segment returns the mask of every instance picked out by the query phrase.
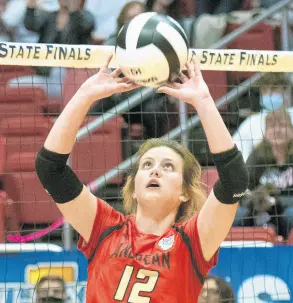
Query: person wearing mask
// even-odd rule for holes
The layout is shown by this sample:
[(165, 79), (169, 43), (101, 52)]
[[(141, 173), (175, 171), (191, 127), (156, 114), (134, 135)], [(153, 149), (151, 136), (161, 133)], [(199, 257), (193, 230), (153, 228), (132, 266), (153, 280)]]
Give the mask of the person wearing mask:
[(293, 107), (289, 107), (292, 105), (292, 97), (291, 84), (285, 73), (266, 73), (256, 84), (256, 86), (260, 87), (260, 104), (262, 109), (259, 113), (253, 114), (243, 121), (233, 135), (233, 139), (239, 150), (241, 150), (245, 161), (246, 161), (254, 148), (256, 146), (261, 143), (264, 137), (266, 125), (266, 118), (269, 113), (278, 111), (281, 107), (285, 108), (293, 123)]

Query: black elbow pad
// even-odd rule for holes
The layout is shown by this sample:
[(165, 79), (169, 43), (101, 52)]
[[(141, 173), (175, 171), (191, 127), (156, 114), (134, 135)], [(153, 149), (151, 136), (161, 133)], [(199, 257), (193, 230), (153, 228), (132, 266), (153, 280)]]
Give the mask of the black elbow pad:
[(240, 152), (235, 145), (234, 148), (225, 152), (213, 155), (213, 159), (217, 169), (219, 175), (219, 179), (215, 184), (213, 189), (216, 197), (219, 201), (225, 204), (233, 204), (241, 200), (245, 193), (248, 187), (249, 179), (249, 174), (241, 152)]
[(41, 183), (50, 196), (53, 198), (56, 203), (65, 203), (70, 201), (76, 198), (81, 192), (83, 188), (83, 185), (71, 168), (66, 164), (69, 156), (69, 154), (59, 154), (48, 150), (44, 147), (42, 147), (37, 156), (35, 162), (35, 166), (36, 172)]

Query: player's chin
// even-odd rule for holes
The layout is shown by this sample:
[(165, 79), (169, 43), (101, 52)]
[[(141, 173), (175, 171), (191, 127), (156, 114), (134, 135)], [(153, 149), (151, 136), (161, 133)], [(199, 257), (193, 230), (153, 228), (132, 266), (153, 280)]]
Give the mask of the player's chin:
[(145, 200), (150, 202), (155, 201), (155, 202), (162, 198), (164, 195), (162, 191), (160, 190), (149, 190), (151, 191), (146, 191), (144, 195), (144, 198)]

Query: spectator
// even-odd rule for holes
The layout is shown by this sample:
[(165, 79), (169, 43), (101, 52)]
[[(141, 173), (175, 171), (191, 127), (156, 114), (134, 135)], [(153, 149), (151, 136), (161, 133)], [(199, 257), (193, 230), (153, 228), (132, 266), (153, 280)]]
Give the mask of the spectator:
[(203, 286), (203, 288), (198, 301), (200, 303), (234, 303), (236, 302), (234, 292), (231, 286), (222, 278), (211, 275), (208, 275)]
[[(26, 28), (39, 34), (39, 43), (72, 44), (88, 44), (91, 40), (91, 33), (94, 27), (94, 23), (92, 15), (88, 12), (81, 9), (81, 0), (59, 0), (60, 9), (57, 11), (50, 12), (37, 9), (37, 0), (27, 0), (27, 7), (25, 17), (25, 24)], [(14, 87), (25, 86), (31, 86), (32, 82), (35, 86), (39, 85), (48, 93), (49, 97), (60, 97), (62, 92), (62, 84), (65, 74), (65, 69), (58, 67), (53, 68), (42, 66), (36, 68), (37, 75), (32, 77), (28, 76), (20, 77), (9, 82), (10, 86)]]
[(36, 34), (32, 32), (27, 30), (24, 25), (24, 19), (26, 8), (26, 0), (1, 0), (0, 11), (1, 9), (0, 25), (1, 31), (0, 38), (1, 42), (16, 42), (33, 43), (37, 42), (38, 38)]
[[(276, 112), (272, 112), (267, 115), (264, 138), (260, 144), (253, 150), (247, 161), (247, 164), (250, 171), (250, 179), (249, 188), (252, 192), (246, 198), (247, 202), (243, 200), (242, 204), (246, 209), (238, 210), (237, 219), (241, 216), (251, 217), (251, 219), (244, 220), (243, 226), (256, 226), (271, 225), (275, 226), (278, 234), (287, 239), (289, 230), (293, 227), (292, 224), (293, 220), (292, 215), (293, 212), (291, 207), (285, 210), (281, 200), (281, 196), (289, 197), (293, 196), (290, 192), (293, 188), (293, 126), (289, 115), (283, 107)], [(290, 205), (293, 206), (293, 200)]]
[(245, 161), (246, 161), (254, 148), (256, 146), (262, 141), (266, 126), (265, 122), (267, 115), (269, 112), (278, 110), (280, 107), (284, 106), (291, 118), (292, 123), (293, 121), (293, 107), (291, 107), (291, 84), (285, 74), (281, 73), (266, 73), (256, 84), (256, 86), (260, 87), (260, 102), (262, 109), (259, 113), (253, 114), (243, 121), (233, 136), (233, 139), (238, 148), (242, 153)]
[[(139, 105), (133, 108), (123, 116), (126, 121), (130, 126), (133, 125), (134, 127), (138, 124), (143, 124), (144, 128), (144, 132), (148, 138), (155, 137), (159, 137), (166, 133), (168, 125), (168, 119), (166, 111), (167, 102), (168, 98), (164, 95), (154, 95), (153, 96)], [(140, 91), (140, 88), (134, 91), (109, 97), (111, 101), (107, 98), (95, 104), (90, 111), (91, 114), (103, 113), (134, 94)], [(125, 5), (117, 19), (117, 31), (126, 23), (138, 14), (144, 12), (144, 5), (137, 1), (133, 1)], [(111, 37), (106, 43), (108, 45), (115, 45), (117, 34)], [(145, 139), (143, 133), (135, 139)]]
[(178, 21), (181, 18), (180, 13), (181, 9), (179, 0), (146, 0), (146, 7), (147, 11), (153, 11), (158, 13), (167, 15), (173, 18)]
[(293, 187), (293, 126), (289, 114), (282, 107), (279, 111), (270, 113), (266, 119), (266, 127), (264, 137), (260, 145), (256, 147), (248, 158), (247, 163), (251, 172), (250, 175), (250, 183), (249, 188), (252, 189), (261, 184), (272, 184), (284, 192), (288, 192), (289, 188)]
[(228, 0), (230, 1), (224, 0), (193, 0), (195, 1), (196, 15), (198, 17), (203, 14), (209, 14), (214, 15), (221, 14), (225, 14), (241, 9), (243, 2), (243, 0)]
[(145, 12), (145, 8), (144, 4), (138, 1), (132, 1), (128, 3), (122, 8), (122, 9), (118, 17), (117, 22), (117, 28), (114, 34), (113, 33), (105, 43), (105, 45), (115, 45), (116, 43), (117, 34), (123, 26), (123, 25), (127, 23), (136, 16), (144, 12)]
[[(113, 1), (105, 0), (85, 0), (85, 8), (94, 16), (95, 24), (95, 28), (93, 34), (94, 40), (102, 41), (106, 41), (116, 30), (116, 22), (121, 10), (127, 3), (131, 2), (131, 0), (119, 0), (115, 1), (115, 6)], [(143, 4), (144, 0), (138, 0)]]
[(35, 288), (36, 299), (35, 303), (45, 303), (43, 302), (49, 303), (58, 302), (63, 303), (61, 302), (66, 302), (67, 297), (66, 294), (66, 289), (64, 280), (61, 277), (57, 276), (43, 276), (38, 282)]

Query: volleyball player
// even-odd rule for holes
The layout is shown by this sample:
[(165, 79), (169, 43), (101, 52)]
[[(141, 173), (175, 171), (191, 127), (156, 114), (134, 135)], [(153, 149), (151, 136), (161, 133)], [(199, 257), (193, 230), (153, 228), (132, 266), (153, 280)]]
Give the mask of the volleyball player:
[(87, 302), (150, 302), (154, 303), (173, 302), (197, 302), (205, 278), (212, 267), (216, 265), (221, 242), (225, 239), (234, 219), (239, 199), (243, 196), (248, 184), (248, 173), (241, 154), (236, 148), (211, 96), (197, 64), (187, 64), (188, 76), (181, 74), (181, 83), (159, 88), (157, 92), (171, 95), (194, 106), (203, 125), (218, 173), (220, 177), (207, 199), (203, 197), (200, 184), (200, 165), (187, 149), (174, 141), (151, 139), (145, 142), (140, 149), (138, 160), (128, 178), (123, 191), (125, 209), (132, 214), (125, 216), (115, 210), (105, 202), (95, 196), (82, 184), (66, 162), (73, 147), (76, 134), (93, 102), (117, 93), (135, 88), (134, 84), (129, 83), (127, 78), (119, 79), (119, 69), (108, 74), (107, 65), (82, 85), (63, 111), (54, 125), (36, 159), (36, 171), (44, 187), (56, 202), (65, 219), (75, 228), (80, 235), (78, 247), (88, 259), (88, 271)]

